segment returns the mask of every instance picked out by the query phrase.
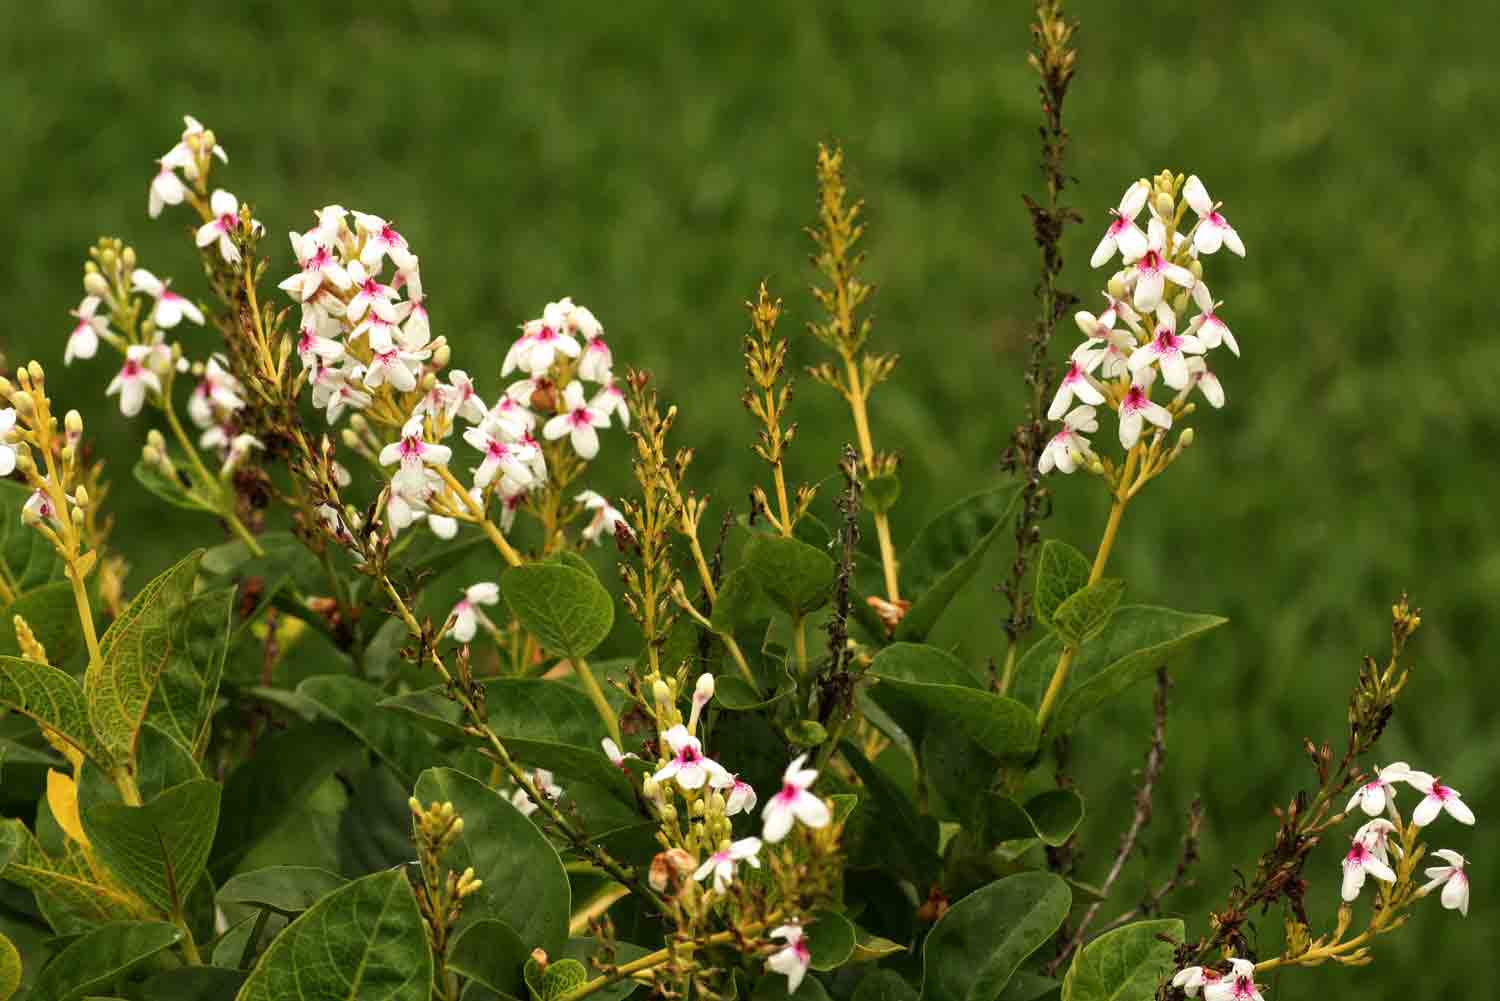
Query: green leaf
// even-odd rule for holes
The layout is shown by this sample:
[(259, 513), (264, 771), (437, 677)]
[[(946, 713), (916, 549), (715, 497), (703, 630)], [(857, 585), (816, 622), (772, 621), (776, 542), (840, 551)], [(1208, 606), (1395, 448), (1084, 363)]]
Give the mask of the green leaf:
[(48, 662), (55, 664), (66, 664), (81, 647), (82, 640), (75, 596), (71, 584), (65, 581), (54, 581), (19, 595), (16, 600), (0, 611), (0, 656), (22, 656), (14, 624), (14, 616), (21, 616), (46, 651)]
[(499, 793), (478, 780), (454, 769), (434, 768), (421, 773), (413, 793), (421, 803), (452, 802), (458, 815), (464, 819), (464, 829), (447, 853), (443, 864), (457, 872), (472, 867), (484, 886), (465, 900), (464, 920), (495, 918), (511, 926), (529, 946), (540, 946), (552, 954), (566, 942), (571, 903), (570, 885), (558, 854), (544, 834)]
[[(593, 961), (598, 950), (598, 942), (591, 938), (571, 938), (563, 950), (563, 958), (575, 960), (584, 965), (589, 980), (602, 975), (605, 971)], [(600, 989), (590, 996), (595, 1001), (621, 1001), (633, 993), (641, 984), (628, 978)], [(627, 963), (645, 956), (649, 951), (632, 943), (616, 941), (614, 945), (615, 949), (614, 961), (616, 965)]]
[(40, 973), (32, 989), (32, 996), (50, 1001), (72, 1001), (109, 988), (118, 980), (179, 940), (181, 932), (173, 925), (157, 922), (118, 922), (105, 925), (81, 935), (56, 955)]
[(901, 557), (901, 575), (908, 593), (916, 596), (897, 628), (894, 640), (920, 641), (926, 638), (957, 595), (979, 570), (989, 549), (1009, 523), (1009, 516), (1020, 495), (1020, 484), (1008, 484), (962, 500), (940, 513), (922, 528)]
[(307, 910), (323, 897), (347, 885), (348, 879), (320, 868), (303, 866), (273, 866), (237, 875), (228, 880), (219, 890), (216, 899), (221, 904), (238, 904), (262, 908), (290, 917)]
[(23, 976), (23, 966), (21, 957), (15, 945), (7, 936), (0, 934), (0, 1001), (8, 1001), (20, 987)]
[(1087, 586), (1071, 595), (1054, 609), (1052, 625), (1055, 632), (1067, 643), (1080, 646), (1097, 636), (1106, 626), (1124, 592), (1124, 580), (1107, 578)]
[(847, 963), (854, 953), (857, 935), (854, 925), (843, 915), (828, 909), (815, 912), (807, 929), (807, 937), (811, 968), (821, 971), (831, 971)]
[(1040, 737), (1034, 712), (1020, 702), (975, 687), (960, 663), (937, 648), (895, 643), (878, 653), (867, 672), (879, 681), (870, 694), (916, 742), (930, 721), (949, 728), (975, 742), (987, 753), (1001, 760), (1027, 760), (1035, 751)]
[(761, 586), (757, 574), (746, 567), (739, 567), (728, 574), (721, 585), (710, 616), (710, 622), (715, 631), (732, 635), (742, 627), (771, 619), (774, 608), (770, 598)]
[(901, 494), (901, 483), (898, 475), (893, 472), (869, 477), (863, 481), (861, 498), (864, 509), (876, 514), (888, 513), (895, 505)]
[(986, 800), (986, 829), (990, 840), (994, 842), (1035, 837), (1051, 847), (1065, 843), (1084, 818), (1083, 799), (1073, 790), (1055, 789), (1036, 794), (1023, 805), (998, 793), (991, 793)]
[[(1181, 942), (1185, 935), (1184, 922), (1178, 918), (1135, 922), (1102, 934), (1077, 952), (1062, 983), (1062, 1001), (1148, 1001), (1155, 997), (1159, 984), (1173, 971), (1175, 950), (1173, 942)], [(1172, 940), (1163, 942), (1162, 936)]]
[[(855, 845), (862, 862), (868, 860), (921, 886), (935, 879), (941, 863), (937, 850), (939, 832), (937, 823), (931, 818), (920, 815), (914, 803), (888, 774), (871, 761), (851, 742), (845, 741), (840, 744), (840, 753), (859, 777), (864, 787), (863, 805), (857, 808), (856, 817), (868, 811), (871, 816), (871, 828), (868, 837), (860, 837)], [(856, 833), (864, 829), (857, 823)]]
[(786, 688), (768, 696), (760, 694), (740, 675), (723, 674), (715, 679), (714, 701), (725, 709), (732, 711), (748, 711), (761, 709), (781, 700), (791, 694), (794, 689)]
[(88, 666), (84, 680), (84, 693), (90, 722), (97, 737), (114, 760), (133, 761), (136, 738), (161, 674), (171, 656), (178, 638), (176, 625), (191, 598), (201, 551), (194, 552), (148, 584), (122, 613), (100, 640), (100, 658)]
[(608, 636), (614, 620), (613, 600), (596, 577), (572, 567), (553, 564), (530, 564), (509, 569), (501, 576), (500, 587), (512, 615), (548, 649), (575, 658), (586, 657)]
[(220, 789), (217, 783), (202, 778), (171, 788), (139, 807), (105, 802), (83, 812), (84, 829), (99, 858), (124, 885), (168, 916), (181, 913), (186, 896), (204, 870), (218, 821)]
[[(1185, 613), (1153, 606), (1129, 605), (1120, 607), (1110, 619), (1106, 630), (1077, 653), (1068, 680), (1047, 727), (1049, 735), (1066, 735), (1080, 719), (1140, 681), (1152, 676), (1156, 670), (1210, 631), (1229, 621), (1216, 615)], [(1017, 666), (1016, 698), (1031, 705), (1038, 704), (1061, 650), (1061, 643), (1052, 635), (1035, 643)]]
[(60, 934), (73, 934), (110, 921), (143, 916), (141, 904), (113, 887), (100, 884), (83, 859), (77, 856), (52, 859), (42, 849), (30, 831), (18, 819), (0, 820), (0, 878), (31, 890), (46, 920)]
[(1087, 557), (1070, 545), (1055, 539), (1048, 539), (1043, 542), (1038, 559), (1035, 593), (1035, 610), (1038, 621), (1049, 628), (1054, 628), (1054, 614), (1065, 601), (1087, 585), (1092, 567)]
[(583, 985), (588, 979), (587, 969), (578, 960), (564, 958), (551, 961), (544, 970), (536, 958), (527, 959), (524, 969), (524, 979), (532, 1001), (552, 1001)]
[(405, 874), (394, 869), (361, 878), (324, 898), (293, 922), (267, 947), (235, 1001), (360, 1001), (377, 997), (383, 1001), (430, 1001), (433, 971), (427, 933)]
[(742, 554), (743, 568), (754, 576), (764, 593), (780, 608), (789, 615), (805, 614), (822, 606), (828, 598), (835, 574), (835, 562), (823, 551), (796, 539), (764, 534), (755, 534), (747, 541)]
[(153, 977), (144, 985), (143, 996), (151, 1001), (226, 1001), (234, 996), (246, 978), (246, 974), (238, 970), (211, 966), (191, 966), (164, 972)]
[(450, 970), (467, 978), (478, 981), (498, 994), (517, 995), (524, 984), (523, 971), (531, 952), (514, 930), (505, 922), (494, 919), (483, 919), (469, 924), (450, 943), (446, 963)]
[(1025, 872), (995, 881), (964, 897), (946, 911), (929, 934), (924, 945), (922, 1001), (989, 1001), (998, 998), (1020, 963), (1048, 941), (1068, 914), (1072, 897), (1064, 880), (1047, 872)]
[(421, 770), (431, 764), (435, 754), (433, 742), (406, 718), (380, 707), (385, 695), (377, 686), (347, 675), (317, 675), (303, 680), (296, 688), (296, 693), (314, 703), (323, 714), (341, 724), (364, 743), (397, 774), (403, 785), (409, 786)]
[(73, 677), (60, 669), (15, 657), (0, 657), (0, 704), (16, 711), (47, 727), (75, 748), (106, 767), (111, 758), (94, 737), (89, 721), (84, 691)]
[(784, 732), (787, 740), (796, 747), (809, 748), (819, 746), (828, 739), (828, 732), (821, 724), (813, 720), (798, 720), (787, 725)]
[(1000, 997), (1000, 1001), (1058, 1001), (1061, 986), (1060, 982), (1050, 977), (1024, 970), (1018, 970), (1012, 977)]
[(201, 759), (206, 750), (214, 707), (229, 648), (235, 593), (234, 588), (224, 587), (194, 595), (172, 620), (170, 653), (158, 679), (156, 689), (147, 713), (147, 721), (169, 736), (195, 759)]
[(811, 975), (806, 975), (795, 993), (788, 992), (789, 981), (785, 976), (765, 970), (760, 976), (751, 995), (751, 1001), (829, 1001), (829, 994), (819, 979)]
[(852, 995), (851, 1001), (918, 1001), (918, 992), (906, 980), (893, 970), (883, 969), (873, 969), (862, 979)]

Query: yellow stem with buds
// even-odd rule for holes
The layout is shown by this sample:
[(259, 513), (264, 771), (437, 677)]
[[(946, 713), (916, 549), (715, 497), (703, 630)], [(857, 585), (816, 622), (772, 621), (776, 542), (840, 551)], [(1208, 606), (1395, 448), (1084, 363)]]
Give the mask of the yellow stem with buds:
[[(863, 386), (853, 356), (844, 358), (849, 386), (846, 397), (851, 407), (862, 461), (868, 476), (876, 475), (875, 454), (866, 404), (867, 393)], [(900, 601), (898, 570), (899, 566), (894, 550), (888, 514), (884, 511), (875, 513), (874, 518), (888, 600), (893, 604)]]

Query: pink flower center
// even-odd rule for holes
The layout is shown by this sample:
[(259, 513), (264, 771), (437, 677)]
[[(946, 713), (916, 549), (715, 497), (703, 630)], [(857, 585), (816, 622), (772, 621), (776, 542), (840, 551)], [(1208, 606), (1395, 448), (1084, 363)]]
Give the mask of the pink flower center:
[(698, 751), (692, 744), (687, 744), (678, 753), (678, 761), (684, 765), (691, 765), (701, 760), (701, 756)]
[(576, 428), (588, 426), (592, 423), (589, 412), (586, 407), (581, 407), (572, 411), (569, 415), (570, 423)]
[(1221, 228), (1228, 228), (1227, 220), (1219, 212), (1215, 211), (1205, 217), (1205, 222), (1211, 226)]
[(1125, 396), (1121, 406), (1123, 411), (1131, 412), (1142, 409), (1149, 403), (1143, 388), (1136, 386), (1132, 386)]
[(1116, 218), (1110, 224), (1108, 228), (1108, 234), (1111, 236), (1116, 236), (1130, 228), (1134, 224), (1132, 220), (1120, 214), (1115, 210), (1111, 210), (1114, 214)]
[(1164, 327), (1158, 330), (1154, 345), (1158, 354), (1173, 354), (1179, 351), (1181, 342), (1179, 337)]
[(129, 379), (138, 378), (141, 371), (141, 367), (138, 362), (132, 359), (127, 359), (124, 364), (120, 374), (122, 378)]
[(361, 287), (361, 294), (367, 297), (374, 297), (382, 294), (382, 287), (375, 279), (371, 278), (365, 281)]
[(1440, 802), (1445, 802), (1453, 797), (1454, 793), (1452, 789), (1442, 785), (1438, 782), (1434, 781), (1429, 796), (1436, 799)]
[(424, 451), (424, 444), (421, 438), (414, 436), (409, 436), (402, 439), (399, 451), (400, 456), (403, 462), (410, 460), (420, 460)]
[(550, 326), (543, 325), (540, 329), (534, 336), (534, 340), (543, 343), (548, 342), (556, 338), (557, 334)]
[(786, 782), (775, 798), (783, 804), (789, 804), (797, 800), (800, 795), (802, 790), (794, 784)]
[(1250, 998), (1254, 996), (1254, 984), (1250, 977), (1241, 975), (1235, 978), (1234, 987), (1234, 996), (1237, 998)]
[(387, 245), (395, 247), (400, 247), (404, 244), (404, 240), (397, 231), (387, 225), (380, 232), (379, 237), (380, 241)]
[(792, 945), (793, 951), (800, 964), (807, 965), (810, 963), (810, 951), (808, 946), (804, 940), (800, 940)]
[(1082, 380), (1084, 376), (1083, 370), (1077, 361), (1071, 363), (1067, 373), (1064, 379), (1064, 384), (1071, 384)]
[(217, 223), (220, 229), (226, 233), (234, 229), (237, 224), (237, 216), (232, 213), (224, 213), (218, 217)]
[(491, 439), (487, 452), (488, 457), (497, 461), (503, 461), (510, 457), (510, 450), (502, 443)]
[(1350, 851), (1346, 857), (1346, 861), (1350, 863), (1362, 864), (1369, 858), (1370, 854), (1364, 843), (1360, 841), (1356, 841), (1351, 847)]
[(1145, 255), (1137, 262), (1138, 271), (1142, 274), (1153, 275), (1162, 268), (1162, 259), (1158, 252), (1153, 249), (1147, 251)]

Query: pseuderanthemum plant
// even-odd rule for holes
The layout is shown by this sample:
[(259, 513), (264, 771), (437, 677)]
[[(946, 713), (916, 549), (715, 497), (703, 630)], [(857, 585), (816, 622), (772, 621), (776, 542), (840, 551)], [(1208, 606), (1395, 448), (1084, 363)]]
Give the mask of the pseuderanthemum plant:
[[(1060, 116), (1074, 66), (1072, 28), (1053, 1), (1040, 3), (1031, 62), (1042, 83), (1044, 200), (1027, 199), (1043, 260), (1025, 418), (1016, 430), (1003, 482), (951, 506), (902, 546), (888, 516), (902, 493), (898, 455), (875, 447), (873, 390), (897, 373), (897, 356), (875, 352), (858, 247), (864, 228), (837, 150), (819, 149), (815, 260), (821, 316), (807, 325), (828, 356), (808, 373), (849, 402), (853, 433), (830, 489), (797, 480), (782, 305), (763, 284), (749, 305), (744, 402), (756, 430), (748, 512), (716, 511), (688, 485), (693, 452), (672, 442), (678, 416), (643, 372), (619, 366), (599, 316), (565, 297), (522, 325), (496, 377), (456, 368), (416, 250), (387, 217), (326, 205), (278, 263), (250, 204), (216, 184), (230, 159), (213, 132), (191, 118), (148, 186), (148, 215), (189, 218), (208, 296), (198, 299), (112, 238), (91, 248), (63, 364), (119, 362), (108, 391), (124, 417), (152, 423), (134, 479), (166, 504), (223, 525), (230, 541), (190, 553), (126, 601), (124, 563), (110, 551), (104, 470), (90, 460), (83, 419), (35, 360), (2, 382), (0, 597), (12, 627), (0, 665), (7, 781), (30, 788), (36, 812), (0, 823), (0, 876), (15, 887), (6, 904), (33, 932), (24, 951), (0, 936), (0, 998), (161, 998), (577, 1001), (586, 997), (1033, 999), (1259, 999), (1267, 970), (1324, 963), (1363, 964), (1426, 896), (1468, 914), (1467, 858), (1425, 837), (1476, 820), (1455, 788), (1404, 761), (1378, 766), (1371, 757), (1409, 679), (1402, 655), (1421, 617), (1403, 598), (1393, 608), (1390, 655), (1357, 670), (1342, 749), (1308, 744), (1317, 783), (1280, 809), (1272, 844), (1204, 923), (1169, 915), (1202, 836), (1195, 806), (1173, 874), (1123, 906), (1115, 890), (1147, 820), (1164, 755), (1170, 664), (1225, 619), (1122, 601), (1125, 583), (1105, 573), (1126, 512), (1150, 482), (1185, 459), (1199, 403), (1227, 404), (1213, 361), (1241, 351), (1205, 278), (1210, 265), (1248, 248), (1198, 177), (1169, 171), (1129, 183), (1090, 262), (1111, 267), (1100, 310), (1073, 313), (1083, 337), (1055, 379), (1047, 345), (1075, 302), (1060, 286), (1067, 135)], [(1155, 679), (1153, 726), (1132, 819), (1096, 883), (1077, 871), (1084, 792), (1116, 796), (1068, 773), (1066, 749), (1093, 711)], [(1004, 651), (988, 674), (929, 639), (948, 606), (1013, 535)], [(1096, 477), (1112, 503), (1094, 556), (1040, 534), (1052, 473)], [(619, 499), (596, 492), (595, 464), (627, 461), (636, 486)], [(1352, 827), (1341, 860), (1317, 847)]]

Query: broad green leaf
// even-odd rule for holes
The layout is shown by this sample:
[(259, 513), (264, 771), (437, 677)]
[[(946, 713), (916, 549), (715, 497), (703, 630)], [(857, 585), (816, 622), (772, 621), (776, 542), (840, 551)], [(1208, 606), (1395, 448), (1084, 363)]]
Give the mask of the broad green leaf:
[(309, 796), (337, 770), (357, 755), (362, 746), (339, 725), (320, 721), (276, 733), (261, 741), (254, 756), (230, 773), (224, 785), (218, 831), (209, 868), (218, 882), (226, 880), (250, 851), (293, 814), (304, 808)]
[(742, 627), (771, 619), (774, 608), (769, 597), (761, 586), (757, 575), (748, 568), (741, 567), (735, 569), (726, 576), (720, 588), (710, 616), (710, 623), (716, 631), (732, 635)]
[(795, 993), (788, 991), (789, 982), (786, 976), (763, 969), (751, 995), (750, 1001), (811, 1001), (830, 1001), (827, 990), (818, 978), (810, 974), (806, 975)]
[(1000, 997), (1000, 1001), (1058, 1001), (1061, 986), (1060, 982), (1050, 977), (1024, 970), (1018, 970), (1012, 977)]
[[(919, 814), (915, 805), (901, 788), (852, 743), (843, 741), (839, 751), (863, 782), (862, 806), (857, 808), (852, 849), (856, 850), (860, 861), (874, 863), (919, 885), (924, 885), (934, 879), (941, 864), (937, 849), (939, 832), (936, 820)], [(858, 822), (859, 815), (867, 812), (870, 816), (868, 827)]]
[(926, 638), (957, 595), (979, 570), (989, 549), (1009, 523), (1009, 517), (1020, 494), (1019, 484), (1008, 484), (962, 500), (940, 513), (921, 529), (901, 557), (900, 569), (905, 591), (915, 598), (896, 630), (894, 639), (904, 641), (920, 641)]
[(162, 670), (147, 715), (147, 721), (169, 736), (194, 758), (201, 759), (206, 750), (214, 708), (229, 646), (235, 592), (233, 588), (225, 587), (194, 595), (172, 620), (170, 653)]
[(853, 995), (851, 1001), (918, 1001), (919, 993), (906, 980), (893, 970), (883, 969), (872, 969), (860, 982)]
[(1076, 953), (1062, 984), (1062, 1001), (1149, 1001), (1156, 996), (1158, 985), (1173, 972), (1175, 949), (1173, 942), (1181, 943), (1185, 935), (1184, 922), (1178, 918), (1135, 922), (1104, 933)]
[(530, 564), (509, 569), (501, 576), (500, 587), (512, 615), (549, 650), (575, 658), (585, 657), (607, 637), (614, 622), (613, 600), (596, 577), (572, 567), (554, 564)]
[(202, 778), (169, 789), (142, 806), (102, 803), (83, 812), (84, 827), (97, 855), (122, 883), (166, 915), (179, 914), (187, 895), (203, 871), (218, 823), (220, 788), (217, 783)]
[[(870, 694), (914, 740), (931, 723), (954, 729), (1000, 760), (1028, 759), (1035, 751), (1040, 737), (1033, 711), (1019, 702), (961, 683), (965, 672), (958, 662), (937, 649), (898, 643), (878, 653), (867, 672), (879, 681)], [(944, 678), (942, 684), (929, 679)]]
[(176, 624), (189, 602), (202, 550), (194, 552), (148, 584), (123, 612), (100, 640), (100, 658), (88, 666), (84, 680), (84, 693), (90, 722), (98, 739), (115, 760), (133, 761), (136, 738), (161, 675), (173, 652), (177, 634)]
[(1048, 539), (1043, 542), (1038, 558), (1035, 591), (1035, 609), (1037, 620), (1049, 628), (1054, 628), (1054, 614), (1065, 601), (1087, 585), (1092, 567), (1089, 559), (1071, 545), (1056, 539)]
[(10, 479), (0, 479), (0, 562), (4, 563), (13, 592), (22, 594), (63, 576), (63, 565), (49, 541), (37, 530), (24, 522), (22, 511), (32, 492), (30, 488)]
[(15, 615), (23, 618), (35, 637), (46, 650), (48, 661), (53, 664), (66, 664), (81, 647), (82, 639), (75, 595), (71, 584), (65, 581), (54, 581), (19, 595), (16, 600), (0, 610), (0, 656), (22, 656), (14, 624)]
[(337, 871), (349, 876), (365, 875), (410, 862), (413, 856), (411, 833), (412, 816), (409, 806), (411, 785), (401, 782), (389, 768), (378, 762), (353, 774), (347, 804), (339, 815), (336, 839)]
[(117, 922), (103, 925), (78, 937), (54, 957), (40, 973), (32, 989), (32, 996), (50, 1001), (73, 1001), (109, 988), (118, 980), (179, 940), (182, 933), (172, 925), (159, 922)]
[(898, 475), (893, 472), (869, 477), (863, 481), (861, 499), (865, 509), (875, 514), (885, 513), (895, 506), (901, 494), (901, 483)]
[(524, 979), (531, 1001), (553, 1001), (582, 986), (588, 979), (587, 969), (579, 961), (567, 958), (553, 960), (544, 969), (535, 957), (530, 957), (524, 967)]
[(824, 551), (795, 539), (765, 534), (755, 534), (747, 541), (742, 556), (743, 568), (754, 576), (763, 592), (782, 610), (790, 615), (804, 614), (822, 606), (828, 598), (835, 574), (835, 563)]
[(359, 879), (324, 898), (294, 921), (269, 945), (236, 997), (236, 1001), (362, 1001), (379, 997), (382, 1001), (430, 1001), (433, 972), (427, 932), (405, 873), (392, 869)]
[(377, 686), (347, 675), (318, 675), (304, 680), (297, 686), (296, 693), (315, 704), (322, 713), (345, 727), (363, 742), (396, 773), (404, 785), (410, 785), (421, 770), (431, 764), (435, 755), (433, 743), (422, 730), (412, 725), (409, 719), (380, 707), (384, 694)]
[(7, 936), (0, 934), (0, 1001), (8, 1001), (20, 987), (23, 975), (23, 965), (19, 951)]
[[(1118, 608), (1101, 634), (1079, 651), (1048, 726), (1048, 734), (1063, 736), (1082, 718), (1138, 682), (1145, 679), (1208, 632), (1228, 622), (1223, 617), (1207, 614), (1186, 613), (1153, 606), (1128, 605)], [(1035, 643), (1018, 664), (1014, 693), (1019, 701), (1032, 705), (1038, 704), (1062, 649), (1056, 636), (1047, 636)]]
[(40, 909), (50, 925), (60, 934), (73, 934), (107, 922), (146, 916), (144, 905), (114, 887), (100, 884), (81, 857), (76, 855), (54, 858), (47, 855), (21, 820), (0, 820), (0, 878), (31, 890), (35, 895)]
[(220, 904), (238, 904), (267, 909), (285, 916), (294, 916), (308, 909), (323, 897), (347, 885), (348, 879), (320, 868), (303, 866), (274, 866), (236, 875), (224, 883), (216, 896)]
[(986, 826), (989, 839), (994, 842), (1035, 837), (1050, 846), (1063, 845), (1082, 821), (1084, 814), (1083, 800), (1076, 792), (1066, 789), (1046, 790), (1034, 796), (1023, 805), (998, 793), (990, 793), (986, 800)]
[(471, 923), (452, 940), (447, 954), (447, 966), (453, 972), (480, 982), (497, 993), (517, 996), (524, 989), (523, 971), (530, 954), (529, 948), (509, 925), (496, 919), (483, 919)]
[(240, 989), (247, 975), (239, 970), (210, 966), (190, 966), (164, 972), (153, 977), (144, 985), (143, 996), (151, 1001), (228, 1001)]
[(809, 748), (821, 745), (828, 737), (828, 732), (821, 724), (814, 720), (798, 720), (787, 725), (783, 731), (789, 743), (796, 747)]
[(90, 725), (84, 691), (73, 677), (60, 669), (15, 657), (0, 657), (0, 704), (21, 713), (48, 728), (82, 753), (106, 766), (112, 760), (95, 738)]
[(991, 1001), (999, 997), (1019, 964), (1050, 939), (1069, 912), (1072, 897), (1064, 880), (1047, 872), (1025, 872), (997, 880), (964, 897), (947, 910), (930, 932), (923, 947), (922, 1001)]
[(793, 689), (787, 688), (766, 696), (758, 692), (739, 674), (724, 674), (715, 679), (714, 701), (726, 709), (733, 711), (750, 711), (764, 708), (792, 694)]
[[(220, 513), (214, 506), (193, 492), (190, 485), (175, 477), (167, 475), (159, 465), (150, 465), (142, 459), (136, 462), (132, 469), (134, 479), (160, 500), (180, 509), (216, 515)], [(185, 460), (181, 453), (177, 452), (172, 458), (174, 465), (180, 469)]]
[(464, 819), (464, 829), (445, 856), (445, 865), (458, 872), (472, 866), (484, 886), (465, 900), (464, 921), (494, 917), (513, 928), (530, 947), (540, 946), (552, 954), (566, 942), (571, 903), (570, 885), (556, 850), (538, 828), (499, 793), (474, 778), (452, 769), (427, 769), (418, 779), (413, 793), (421, 803), (452, 802), (458, 815)]
[(1097, 636), (1105, 627), (1123, 595), (1124, 581), (1116, 578), (1106, 578), (1086, 586), (1063, 601), (1053, 612), (1052, 627), (1065, 642), (1080, 646)]
[(828, 910), (818, 910), (814, 915), (807, 929), (807, 938), (812, 968), (821, 971), (830, 971), (847, 963), (853, 955), (856, 944), (856, 931), (854, 926), (844, 915)]

